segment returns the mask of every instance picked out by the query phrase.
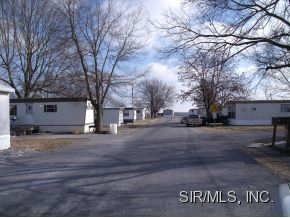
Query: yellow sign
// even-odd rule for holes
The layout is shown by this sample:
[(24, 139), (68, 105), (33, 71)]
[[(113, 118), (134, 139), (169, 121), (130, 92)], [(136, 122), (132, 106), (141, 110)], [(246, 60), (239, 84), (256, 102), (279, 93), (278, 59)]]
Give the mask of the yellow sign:
[(218, 112), (219, 108), (217, 103), (213, 103), (210, 108), (211, 112)]

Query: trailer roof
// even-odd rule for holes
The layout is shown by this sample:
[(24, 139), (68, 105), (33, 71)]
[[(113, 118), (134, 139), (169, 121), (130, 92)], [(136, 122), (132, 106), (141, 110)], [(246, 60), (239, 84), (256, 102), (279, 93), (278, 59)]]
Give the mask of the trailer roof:
[(235, 100), (233, 101), (228, 101), (227, 104), (244, 104), (259, 103), (290, 103), (290, 100)]
[(11, 93), (13, 93), (15, 90), (12, 88), (5, 85), (1, 83), (0, 84), (0, 92)]
[(88, 99), (84, 97), (80, 97), (76, 98), (68, 97), (70, 98), (26, 98), (10, 99), (10, 103), (26, 103), (43, 102), (84, 102), (88, 100)]

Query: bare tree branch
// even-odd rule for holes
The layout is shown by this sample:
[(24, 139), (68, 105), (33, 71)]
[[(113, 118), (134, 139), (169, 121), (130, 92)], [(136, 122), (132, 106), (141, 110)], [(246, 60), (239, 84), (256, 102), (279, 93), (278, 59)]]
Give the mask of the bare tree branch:
[(68, 28), (71, 34), (71, 38), (75, 45), (73, 50), (76, 54), (80, 66), (79, 70), (83, 73), (84, 77), (87, 95), (91, 101), (96, 111), (96, 117), (95, 124), (97, 133), (102, 131), (102, 107), (112, 87), (122, 83), (118, 81), (120, 73), (120, 66), (124, 65), (139, 56), (141, 53), (146, 41), (144, 37), (147, 33), (147, 29), (143, 21), (144, 15), (142, 8), (134, 9), (126, 4), (114, 3), (110, 0), (100, 1), (86, 1), (64, 0), (59, 8), (62, 13), (67, 18)]

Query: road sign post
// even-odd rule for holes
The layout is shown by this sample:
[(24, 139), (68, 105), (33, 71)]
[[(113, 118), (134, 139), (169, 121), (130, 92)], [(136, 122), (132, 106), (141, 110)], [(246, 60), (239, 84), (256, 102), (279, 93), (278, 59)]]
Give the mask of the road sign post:
[(217, 117), (217, 113), (219, 109), (219, 108), (217, 103), (213, 103), (210, 108), (210, 110), (211, 110), (214, 122), (214, 124)]

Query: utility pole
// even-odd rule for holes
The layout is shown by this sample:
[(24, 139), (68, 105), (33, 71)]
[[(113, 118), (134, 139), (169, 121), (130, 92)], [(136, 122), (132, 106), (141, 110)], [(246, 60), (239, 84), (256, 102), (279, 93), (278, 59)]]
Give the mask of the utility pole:
[(133, 89), (134, 85), (133, 87), (133, 82), (132, 84), (132, 108), (134, 108), (134, 101), (133, 97), (134, 99), (133, 94), (134, 94)]

